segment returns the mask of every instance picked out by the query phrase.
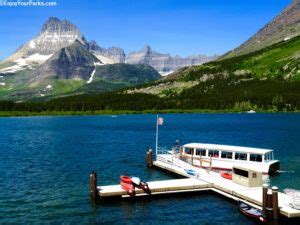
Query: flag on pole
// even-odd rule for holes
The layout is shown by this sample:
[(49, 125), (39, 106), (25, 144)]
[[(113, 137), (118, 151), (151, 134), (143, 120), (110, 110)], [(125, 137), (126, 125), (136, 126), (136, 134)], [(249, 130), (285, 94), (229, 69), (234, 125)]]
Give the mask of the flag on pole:
[(163, 125), (164, 119), (162, 117), (158, 117), (157, 122), (158, 125)]

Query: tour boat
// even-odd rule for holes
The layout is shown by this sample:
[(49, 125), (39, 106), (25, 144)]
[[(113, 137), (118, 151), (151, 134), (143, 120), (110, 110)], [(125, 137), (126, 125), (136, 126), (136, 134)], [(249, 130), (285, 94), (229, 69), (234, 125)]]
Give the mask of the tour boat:
[(262, 211), (258, 209), (251, 206), (250, 205), (240, 201), (239, 204), (239, 209), (244, 215), (249, 217), (257, 221), (262, 223), (266, 223), (266, 219)]
[(173, 149), (170, 153), (177, 156), (181, 159), (195, 167), (208, 168), (219, 171), (232, 171), (233, 166), (248, 168), (260, 172), (264, 174), (273, 174), (278, 172), (280, 164), (278, 160), (274, 160), (273, 150), (269, 149), (265, 149), (245, 147), (224, 145), (213, 144), (197, 143), (190, 143), (184, 145), (180, 147), (178, 145), (173, 147)]
[[(174, 157), (190, 164), (195, 167), (208, 168), (213, 170), (226, 171), (232, 171), (234, 167), (241, 167), (257, 171), (263, 174), (273, 174), (279, 171), (280, 165), (279, 161), (274, 159), (274, 155), (273, 150), (269, 149), (254, 148), (248, 147), (235, 146), (200, 143), (190, 143), (180, 146), (177, 139), (171, 151), (164, 148), (158, 147), (158, 136), (159, 126), (164, 124), (163, 118), (157, 115), (156, 130), (156, 160), (168, 160), (165, 154), (171, 156), (172, 164)], [(193, 176), (195, 174), (188, 174)]]

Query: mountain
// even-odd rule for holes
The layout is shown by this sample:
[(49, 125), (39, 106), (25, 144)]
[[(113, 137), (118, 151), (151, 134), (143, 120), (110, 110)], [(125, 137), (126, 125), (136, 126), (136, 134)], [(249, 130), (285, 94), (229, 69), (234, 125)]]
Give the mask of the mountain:
[[(55, 97), (63, 95), (76, 94), (77, 91), (82, 92), (82, 90), (89, 92), (113, 90), (147, 82), (161, 77), (151, 68), (144, 69), (144, 65), (133, 65), (132, 67), (118, 63), (124, 63), (126, 56), (123, 49), (116, 47), (102, 48), (94, 41), (88, 41), (76, 26), (67, 20), (61, 20), (55, 17), (50, 17), (44, 24), (37, 36), (16, 50), (17, 51), (1, 63), (0, 61), (0, 98), (26, 99), (41, 96)], [(117, 65), (109, 67), (110, 74), (106, 74), (96, 75), (105, 70), (107, 64)]]
[(148, 65), (144, 64), (131, 65), (129, 64), (119, 63), (103, 65), (101, 61), (89, 51), (85, 47), (78, 39), (72, 45), (65, 47), (54, 53), (51, 57), (32, 72), (32, 78), (31, 82), (37, 83), (51, 79), (64, 79), (81, 80), (85, 81), (89, 84), (97, 78), (113, 82), (123, 82), (129, 84), (126, 86), (141, 84), (154, 81), (160, 78), (159, 74), (155, 69)]
[(105, 65), (93, 54), (86, 48), (85, 44), (79, 40), (75, 40), (71, 45), (62, 48), (56, 52), (48, 59), (34, 69), (28, 69), (19, 71), (14, 74), (4, 74), (0, 79), (4, 79), (6, 83), (0, 90), (0, 98), (9, 99), (17, 99), (21, 100), (25, 99), (41, 97), (52, 98), (61, 96), (74, 95), (88, 93), (96, 93), (116, 90), (122, 88), (154, 81), (160, 78), (160, 74), (153, 68), (148, 65), (141, 65), (117, 64), (119, 63)]
[(202, 64), (216, 58), (216, 56), (208, 57), (210, 56), (201, 55), (191, 56), (184, 58), (177, 56), (172, 56), (168, 54), (164, 54), (153, 51), (149, 46), (145, 46), (141, 51), (129, 53), (127, 56), (123, 49), (118, 47), (114, 47), (104, 48), (100, 46), (94, 41), (88, 41), (77, 27), (67, 20), (61, 20), (55, 17), (50, 17), (44, 24), (37, 36), (19, 48), (10, 56), (1, 63), (0, 68), (0, 72), (5, 73), (13, 73), (20, 70), (30, 69), (34, 69), (48, 59), (55, 53), (61, 49), (70, 45), (77, 39), (91, 53), (103, 64), (125, 63), (132, 64), (147, 64), (153, 67), (162, 74), (166, 75), (181, 67)]
[(72, 23), (67, 20), (61, 20), (55, 17), (50, 17), (42, 26), (40, 31), (36, 36), (16, 50), (12, 55), (0, 63), (0, 98), (9, 98), (21, 100), (42, 96), (53, 97), (83, 93), (93, 93), (97, 91), (110, 91), (130, 86), (144, 84), (159, 79), (160, 76), (155, 69), (163, 73), (168, 73), (182, 66), (200, 64), (212, 58), (200, 56), (181, 58), (178, 56), (173, 57), (168, 54), (163, 54), (152, 51), (148, 45), (140, 52), (132, 53), (127, 56), (122, 48), (116, 47), (103, 48), (94, 41), (88, 41), (80, 30)]
[(65, 79), (84, 80), (88, 81), (94, 72), (95, 66), (101, 64), (101, 63), (93, 54), (89, 52), (79, 40), (75, 40), (71, 45), (62, 48), (56, 52), (47, 60), (32, 72), (32, 77), (31, 81), (41, 82), (48, 79)]
[(114, 81), (119, 81), (131, 83), (136, 85), (144, 83), (152, 82), (160, 78), (161, 78), (160, 74), (152, 67), (146, 64), (139, 64), (135, 65), (125, 64), (110, 64), (112, 65), (107, 65), (98, 67), (95, 76), (100, 78), (109, 80)]
[(71, 44), (76, 40), (80, 40), (81, 42), (85, 42), (85, 39), (83, 35), (78, 29), (75, 25), (66, 20), (60, 20), (55, 17), (50, 17), (44, 24), (41, 29), (38, 35), (24, 45), (19, 48), (16, 52), (4, 61), (13, 61), (17, 60), (21, 58), (27, 61), (34, 61), (39, 63), (44, 61), (50, 57), (54, 53), (62, 48), (67, 46)]
[(136, 52), (132, 52), (127, 55), (126, 59), (126, 63), (133, 64), (147, 64), (151, 66), (161, 73), (163, 75), (168, 74), (182, 67), (195, 65), (199, 65), (217, 58), (217, 56), (210, 57), (208, 56), (203, 55), (191, 56), (184, 58), (177, 56), (174, 57), (169, 54), (163, 54), (152, 50), (150, 46), (146, 45), (142, 50)]
[(253, 36), (243, 44), (227, 54), (220, 58), (221, 59), (246, 54), (266, 47), (271, 45), (282, 41), (287, 40), (300, 35), (300, 0), (293, 0), (293, 2), (276, 17), (264, 27), (261, 29)]
[[(162, 97), (169, 97), (176, 96), (184, 99), (184, 95), (188, 93), (189, 96), (196, 95), (193, 97), (198, 98), (197, 93), (202, 96), (211, 93), (222, 92), (224, 96), (235, 93), (237, 88), (242, 96), (248, 93), (253, 93), (252, 97), (257, 96), (259, 92), (263, 97), (270, 91), (275, 91), (279, 97), (288, 93), (292, 96), (293, 91), (297, 90), (300, 94), (300, 36), (288, 40), (280, 42), (254, 52), (239, 56), (207, 63), (202, 65), (183, 68), (171, 74), (167, 77), (151, 85), (127, 90), (126, 93), (140, 93), (153, 94)], [(281, 85), (289, 84), (295, 86), (291, 94), (291, 90), (284, 89), (278, 90), (273, 87), (274, 83)], [(223, 93), (225, 90), (230, 92)], [(259, 86), (263, 83), (263, 87)], [(267, 92), (262, 94), (263, 91)]]
[(55, 17), (50, 17), (43, 25), (38, 35), (24, 45), (17, 49), (17, 51), (3, 61), (10, 65), (10, 66), (1, 70), (1, 72), (9, 73), (24, 69), (27, 67), (34, 69), (38, 65), (44, 62), (48, 59), (55, 53), (61, 49), (70, 45), (77, 40), (82, 43), (88, 51), (92, 53), (101, 61), (105, 64), (118, 63), (123, 63), (125, 60), (125, 53), (123, 49), (115, 47), (111, 47), (107, 49), (101, 47), (96, 44), (95, 40), (90, 42), (86, 40), (84, 36), (76, 26), (67, 20), (61, 20)]
[(95, 41), (91, 41), (87, 43), (86, 44), (86, 45), (89, 51), (93, 53), (97, 58), (105, 64), (124, 63), (125, 63), (126, 54), (122, 48), (114, 47), (110, 47), (106, 49), (99, 46), (97, 44)]
[(93, 81), (85, 85), (76, 91), (79, 93), (96, 93), (115, 90), (121, 88), (153, 82), (161, 78), (160, 74), (152, 67), (146, 64), (137, 64), (135, 65), (120, 63), (116, 64), (112, 64), (97, 66), (95, 72), (94, 76)]

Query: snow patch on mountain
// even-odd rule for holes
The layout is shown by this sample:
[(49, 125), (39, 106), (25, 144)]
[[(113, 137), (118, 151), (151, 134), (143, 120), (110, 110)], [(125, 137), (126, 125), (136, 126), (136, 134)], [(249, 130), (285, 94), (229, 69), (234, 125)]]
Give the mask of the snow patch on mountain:
[(34, 62), (41, 63), (45, 61), (52, 56), (52, 54), (48, 55), (43, 55), (36, 53), (35, 53), (26, 58), (19, 58), (13, 61), (15, 64), (15, 65), (4, 68), (0, 70), (0, 73), (14, 73), (18, 71), (23, 70), (27, 68), (32, 69), (32, 67), (30, 64)]
[(32, 40), (31, 42), (30, 40), (29, 47), (34, 49), (36, 46), (34, 41)]
[(31, 55), (25, 59), (28, 62), (43, 62), (50, 58), (53, 54), (46, 55), (42, 55), (38, 53), (36, 53)]
[(167, 76), (172, 73), (175, 71), (166, 71), (168, 72), (161, 71), (157, 71), (159, 72), (161, 76)]
[(96, 64), (94, 61), (94, 66), (95, 66), (94, 70), (93, 70), (89, 79), (86, 83), (89, 84), (93, 81), (96, 70)]
[(20, 70), (26, 69), (24, 67), (28, 65), (25, 60), (25, 59), (20, 58), (14, 61), (16, 64), (12, 66), (7, 67), (0, 70), (0, 73), (6, 74), (7, 73), (14, 73)]
[(112, 64), (116, 63), (114, 60), (99, 54), (94, 54), (95, 57), (100, 60), (103, 64), (101, 65), (106, 64)]

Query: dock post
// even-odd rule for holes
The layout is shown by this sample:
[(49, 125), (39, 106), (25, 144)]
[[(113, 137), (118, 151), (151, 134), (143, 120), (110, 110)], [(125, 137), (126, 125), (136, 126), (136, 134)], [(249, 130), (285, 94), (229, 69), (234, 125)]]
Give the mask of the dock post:
[(262, 202), (262, 206), (263, 214), (266, 215), (267, 213), (267, 209), (266, 211), (267, 205), (267, 198), (268, 186), (267, 184), (263, 184), (262, 193), (262, 199), (263, 197)]
[(149, 149), (146, 154), (146, 160), (147, 166), (148, 168), (152, 168), (153, 164), (152, 151), (153, 150)]
[(272, 191), (270, 190), (268, 190), (267, 195), (267, 205), (266, 209), (267, 213), (266, 215), (268, 220), (271, 220), (273, 218), (273, 214), (272, 201)]
[(91, 174), (90, 172), (90, 196), (92, 200), (97, 201), (99, 196), (98, 197), (97, 182), (97, 173), (95, 173), (94, 170)]
[(273, 214), (273, 218), (274, 220), (278, 220), (279, 216), (278, 198), (278, 188), (275, 186), (273, 186), (272, 189), (272, 202)]

